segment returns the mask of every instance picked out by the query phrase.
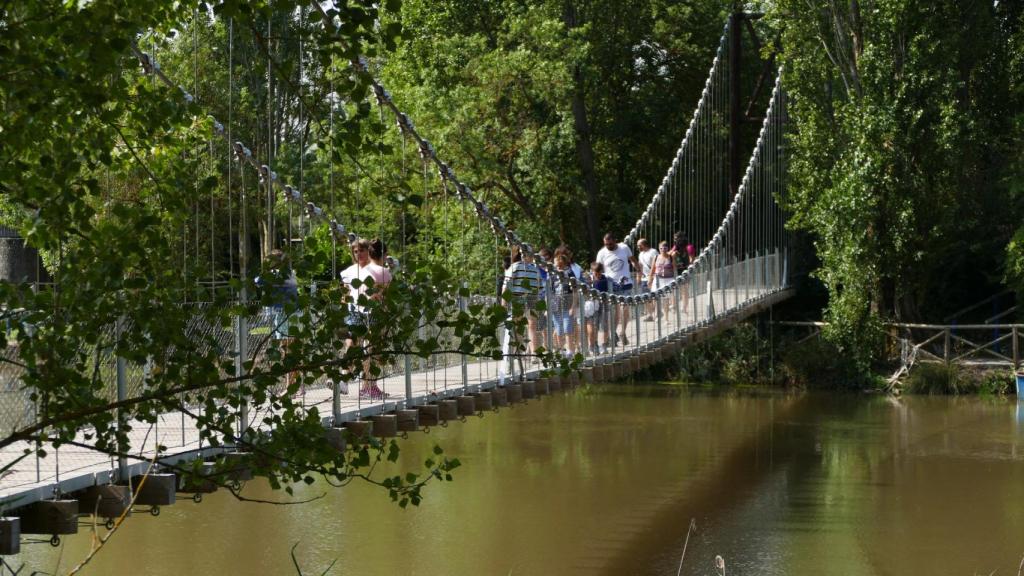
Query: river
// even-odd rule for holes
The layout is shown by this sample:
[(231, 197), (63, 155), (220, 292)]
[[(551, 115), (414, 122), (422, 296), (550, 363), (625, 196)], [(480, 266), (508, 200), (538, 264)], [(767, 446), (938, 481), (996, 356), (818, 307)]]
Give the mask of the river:
[[(83, 574), (208, 575), (297, 574), (289, 552), (293, 545), (304, 574), (321, 574), (333, 560), (335, 575), (676, 575), (685, 544), (682, 574), (716, 575), (715, 556), (722, 556), (728, 575), (1015, 575), (1024, 553), (1024, 408), (1012, 399), (874, 396), (701, 389), (658, 384), (602, 385), (547, 397), (403, 440), (399, 464), (379, 471), (393, 473), (419, 466), (436, 442), (462, 462), (452, 483), (430, 484), (420, 507), (401, 510), (382, 490), (358, 483), (337, 490), (319, 483), (296, 492), (299, 497), (327, 493), (317, 502), (291, 506), (240, 503), (223, 491), (206, 497), (200, 505), (184, 499), (155, 517), (138, 513), (129, 518)], [(23, 554), (7, 561), (34, 570), (63, 573), (86, 554), (91, 540), (84, 527), (55, 550), (47, 544), (25, 544)], [(257, 481), (246, 486), (245, 494), (260, 498), (284, 498)]]

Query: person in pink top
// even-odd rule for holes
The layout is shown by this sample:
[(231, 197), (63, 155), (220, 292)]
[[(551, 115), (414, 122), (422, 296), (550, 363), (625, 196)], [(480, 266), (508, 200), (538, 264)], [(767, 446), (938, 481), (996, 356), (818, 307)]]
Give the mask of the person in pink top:
[[(358, 326), (369, 327), (369, 313), (365, 306), (359, 304), (359, 296), (365, 296), (373, 300), (381, 300), (385, 289), (392, 279), (391, 273), (388, 269), (373, 262), (370, 256), (370, 242), (364, 239), (358, 239), (351, 244), (354, 263), (340, 273), (341, 280), (349, 287), (348, 312), (346, 322), (351, 327)], [(364, 366), (360, 397), (367, 397), (371, 399), (384, 399), (384, 393), (369, 377), (371, 373), (371, 362), (366, 360)], [(350, 339), (346, 345), (353, 346), (355, 341)], [(372, 279), (372, 288), (368, 282)], [(370, 354), (368, 348), (365, 353)]]
[[(668, 254), (674, 259), (676, 266), (676, 276), (681, 276), (688, 268), (695, 258), (696, 250), (683, 231), (678, 231), (674, 234), (672, 246)], [(687, 283), (683, 283), (680, 288), (680, 298), (682, 305), (682, 311), (684, 314), (688, 313), (689, 299), (689, 288)]]

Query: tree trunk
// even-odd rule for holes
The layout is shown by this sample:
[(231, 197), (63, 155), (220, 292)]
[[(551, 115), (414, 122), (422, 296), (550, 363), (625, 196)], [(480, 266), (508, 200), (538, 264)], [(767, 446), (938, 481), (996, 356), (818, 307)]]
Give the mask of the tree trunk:
[[(592, 247), (600, 244), (600, 219), (598, 199), (598, 187), (594, 164), (594, 154), (585, 100), (584, 82), (579, 64), (573, 66), (573, 78), (574, 86), (572, 100), (572, 108), (574, 120), (574, 128), (577, 134), (576, 141), (576, 151), (583, 179), (584, 190), (586, 199), (585, 206), (586, 225), (589, 244)], [(575, 7), (571, 0), (565, 3), (564, 20), (568, 29), (576, 28), (579, 24)]]
[[(259, 227), (258, 231), (259, 235), (261, 252), (258, 256), (257, 264), (262, 263), (273, 249), (273, 238), (269, 227), (270, 223), (267, 219), (259, 219)], [(249, 261), (250, 273), (255, 275), (256, 273), (252, 266), (253, 262)]]

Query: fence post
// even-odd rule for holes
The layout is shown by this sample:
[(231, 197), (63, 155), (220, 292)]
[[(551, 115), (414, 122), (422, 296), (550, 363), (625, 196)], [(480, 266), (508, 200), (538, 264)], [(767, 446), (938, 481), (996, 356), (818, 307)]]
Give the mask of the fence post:
[(777, 247), (775, 249), (775, 290), (782, 290), (782, 260), (781, 255)]
[[(518, 381), (516, 370), (515, 359), (514, 361), (518, 343), (518, 338), (515, 332), (506, 326), (504, 329), (504, 338), (502, 363), (506, 365), (506, 372), (511, 383)], [(514, 310), (514, 304), (510, 301), (505, 301), (502, 305), (508, 310), (507, 317), (507, 321), (515, 321)]]
[(638, 296), (634, 304), (634, 319), (636, 338), (634, 344), (638, 354), (642, 340), (642, 332), (641, 323), (643, 322), (642, 315), (646, 305), (643, 301), (642, 297)]
[(706, 283), (707, 305), (706, 320), (709, 321), (713, 320), (715, 313), (715, 309), (713, 299), (713, 273), (709, 273)]
[(693, 316), (693, 325), (697, 325), (697, 315), (698, 307), (697, 303), (696, 284), (696, 272), (690, 276), (690, 299), (691, 309)]
[[(248, 357), (248, 319), (242, 315), (235, 317), (235, 349), (237, 353), (237, 357), (235, 365), (235, 375), (240, 386), (246, 373), (244, 364)], [(246, 431), (248, 424), (248, 404), (247, 399), (242, 398), (240, 404), (238, 433), (240, 438)], [(245, 297), (243, 293), (243, 302), (245, 301)]]
[(406, 399), (406, 407), (415, 405), (412, 392), (412, 363), (409, 354), (403, 355), (404, 383)]
[(750, 301), (750, 289), (752, 282), (751, 273), (750, 258), (749, 253), (745, 253), (744, 256), (743, 266), (744, 270), (744, 302)]
[(948, 365), (949, 361), (950, 351), (950, 331), (948, 327), (943, 330), (944, 334), (944, 347), (943, 354), (944, 362)]
[(1018, 329), (1015, 324), (1012, 328), (1012, 346), (1013, 366), (1015, 374), (1018, 370), (1019, 366), (1019, 358), (1018, 335)]
[(788, 246), (782, 252), (781, 276), (780, 283), (782, 286), (787, 287), (789, 286), (788, 264), (789, 263), (788, 254), (789, 256)]
[(618, 338), (617, 322), (616, 311), (618, 304), (614, 295), (609, 298), (610, 303), (608, 312), (609, 316), (608, 336), (611, 346), (611, 355), (614, 357), (616, 353), (617, 342)]
[[(119, 355), (116, 358), (116, 393), (118, 402), (126, 400), (127, 396), (126, 373), (126, 359)], [(127, 445), (122, 444), (118, 446), (118, 481), (125, 481), (127, 478), (127, 459), (125, 455), (128, 449)], [(117, 413), (118, 431), (123, 431), (126, 426), (125, 410), (118, 409)]]
[(753, 259), (753, 276), (754, 297), (755, 301), (761, 294), (760, 261), (760, 253), (759, 249), (755, 249)]
[(718, 253), (717, 257), (719, 268), (719, 286), (722, 295), (721, 300), (721, 307), (724, 313), (728, 311), (726, 287), (726, 272), (725, 268), (726, 257), (724, 253)]
[[(468, 365), (466, 353), (461, 353), (461, 375), (463, 390), (463, 394), (466, 394), (468, 390)], [(459, 308), (460, 312), (465, 312), (467, 309), (467, 304), (466, 297), (460, 294), (459, 299)], [(408, 375), (406, 379), (407, 398), (411, 398), (411, 386)], [(463, 282), (462, 287), (468, 291), (468, 282)]]
[(589, 347), (588, 336), (586, 331), (585, 302), (584, 294), (581, 288), (576, 292), (577, 304), (576, 308), (577, 312), (576, 317), (578, 328), (578, 332), (577, 339), (579, 343), (578, 349), (585, 361), (589, 354)]
[(675, 303), (675, 311), (676, 321), (675, 332), (682, 330), (682, 326), (681, 301), (680, 295), (684, 284), (680, 281), (673, 285), (673, 295)]
[(543, 316), (538, 315), (539, 322), (542, 318), (544, 322), (543, 328), (544, 338), (544, 348), (550, 352), (554, 352), (554, 343), (553, 316), (554, 310), (552, 306), (553, 287), (554, 281), (553, 275), (549, 275), (544, 284), (543, 289), (543, 296), (545, 303), (545, 311)]
[(655, 309), (657, 325), (657, 338), (659, 341), (662, 339), (663, 331), (662, 323), (663, 321), (662, 296), (655, 297)]

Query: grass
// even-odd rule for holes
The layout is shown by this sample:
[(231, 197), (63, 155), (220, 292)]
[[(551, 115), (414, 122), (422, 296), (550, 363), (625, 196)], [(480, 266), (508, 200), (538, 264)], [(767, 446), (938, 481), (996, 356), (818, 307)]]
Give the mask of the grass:
[(1012, 371), (1004, 369), (985, 369), (969, 368), (953, 364), (929, 363), (916, 365), (911, 371), (904, 386), (907, 392), (916, 394), (945, 395), (976, 394), (992, 396), (1000, 396), (1009, 394), (1014, 391), (1014, 375)]

